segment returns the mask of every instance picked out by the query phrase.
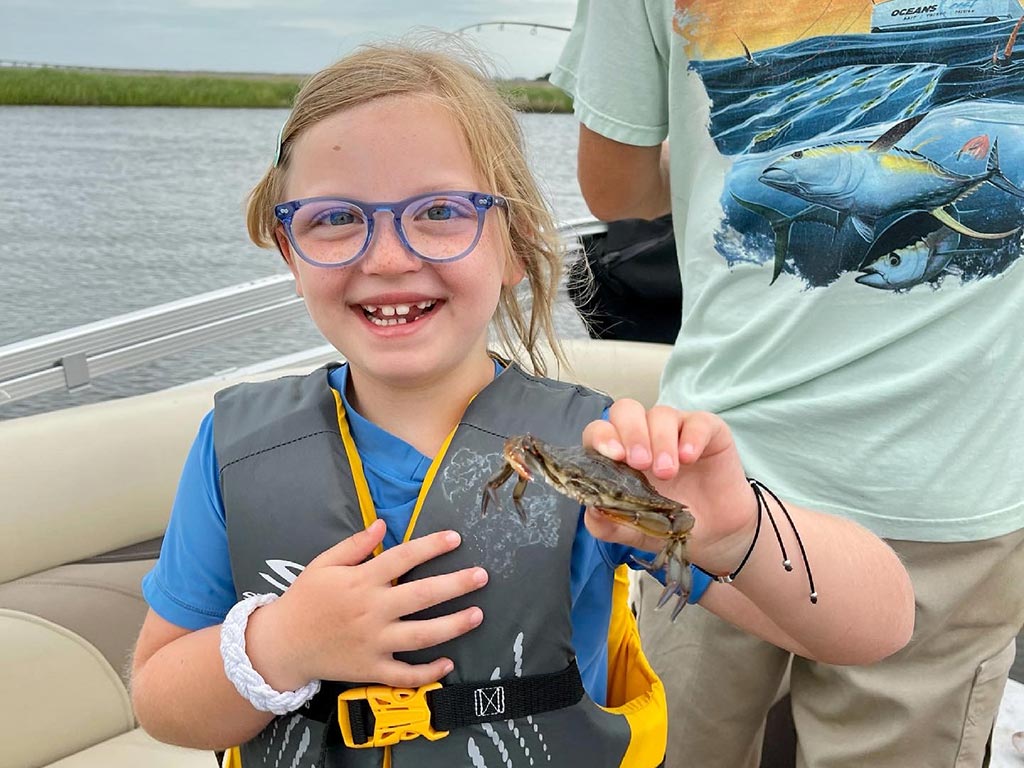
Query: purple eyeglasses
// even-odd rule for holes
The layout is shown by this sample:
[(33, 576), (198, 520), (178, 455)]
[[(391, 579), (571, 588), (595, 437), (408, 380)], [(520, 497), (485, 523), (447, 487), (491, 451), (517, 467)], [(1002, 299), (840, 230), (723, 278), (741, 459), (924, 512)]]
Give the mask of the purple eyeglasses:
[(352, 265), (365, 254), (373, 237), (375, 216), (379, 212), (390, 211), (397, 235), (405, 248), (419, 259), (431, 263), (444, 263), (461, 259), (472, 251), (480, 240), (486, 212), (495, 206), (507, 209), (507, 201), (500, 196), (473, 191), (440, 191), (415, 196), (396, 202), (368, 202), (328, 196), (306, 198), (274, 205), (274, 213), (283, 226), (289, 241), (301, 258), (312, 265), (331, 268)]

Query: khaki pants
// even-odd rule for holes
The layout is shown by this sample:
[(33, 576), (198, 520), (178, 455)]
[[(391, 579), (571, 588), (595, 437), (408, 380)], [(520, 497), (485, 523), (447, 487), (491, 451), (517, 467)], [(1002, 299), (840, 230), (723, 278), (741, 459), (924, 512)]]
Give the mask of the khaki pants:
[[(836, 667), (793, 657), (790, 685), (799, 744), (797, 766), (806, 768), (980, 768), (1014, 654), (1014, 640), (1024, 623), (1024, 530), (995, 539), (962, 543), (890, 542), (906, 566), (915, 586), (917, 611), (914, 635), (908, 646), (894, 656), (868, 667)], [(646, 654), (667, 687), (669, 710), (669, 741), (665, 768), (757, 768), (765, 715), (774, 700), (791, 655), (742, 632), (695, 605), (687, 608), (673, 625), (666, 611), (653, 611), (661, 586), (645, 576), (639, 583), (639, 624)]]

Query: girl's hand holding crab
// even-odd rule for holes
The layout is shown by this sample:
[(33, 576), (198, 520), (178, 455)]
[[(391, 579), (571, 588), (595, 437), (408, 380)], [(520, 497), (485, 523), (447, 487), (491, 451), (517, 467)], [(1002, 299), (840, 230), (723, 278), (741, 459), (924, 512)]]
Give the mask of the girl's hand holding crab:
[[(635, 400), (618, 400), (610, 408), (608, 420), (589, 423), (583, 434), (583, 445), (644, 472), (661, 495), (688, 505), (695, 522), (686, 539), (686, 558), (711, 574), (734, 574), (742, 562), (744, 568), (733, 585), (711, 584), (699, 604), (735, 625), (802, 656), (833, 664), (871, 664), (902, 648), (911, 637), (914, 621), (914, 596), (909, 577), (893, 550), (873, 533), (851, 521), (786, 503), (787, 520), (777, 513), (778, 530), (765, 519), (759, 526), (758, 499), (746, 476), (729, 429), (719, 417), (705, 412), (683, 412), (663, 405), (647, 409)], [(657, 553), (665, 542), (588, 508), (585, 524), (595, 537)], [(783, 566), (783, 547), (792, 562), (792, 571)], [(779, 511), (778, 502), (769, 497), (767, 509)]]
[[(689, 558), (710, 573), (726, 574), (735, 569), (750, 546), (757, 523), (757, 501), (745, 475), (729, 429), (719, 417), (706, 412), (683, 412), (667, 406), (656, 406), (648, 410), (636, 400), (622, 399), (611, 405), (608, 420), (593, 421), (583, 432), (583, 445), (644, 472), (659, 492), (688, 506), (696, 522), (686, 541)], [(644, 534), (630, 526), (622, 525), (592, 509), (588, 509), (586, 521), (589, 530), (598, 538), (656, 552), (664, 541)]]

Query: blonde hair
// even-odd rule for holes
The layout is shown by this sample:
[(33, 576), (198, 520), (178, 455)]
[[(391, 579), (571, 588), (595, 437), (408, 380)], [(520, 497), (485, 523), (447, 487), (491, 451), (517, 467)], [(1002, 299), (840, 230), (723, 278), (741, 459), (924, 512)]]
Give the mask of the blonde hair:
[(563, 267), (564, 250), (550, 211), (527, 165), (522, 134), (515, 113), (490, 81), (479, 57), (460, 43), (459, 57), (439, 50), (437, 37), (424, 44), (389, 44), (365, 46), (312, 76), (296, 95), (293, 108), (281, 132), (278, 163), (271, 166), (249, 194), (246, 222), (251, 240), (260, 247), (276, 247), (274, 205), (282, 202), (291, 148), (302, 133), (321, 120), (339, 111), (391, 95), (427, 95), (448, 108), (464, 135), (476, 171), (488, 185), (485, 191), (504, 197), (509, 204), (502, 234), (510, 259), (522, 266), (533, 295), (528, 317), (513, 287), (503, 286), (493, 324), (503, 346), (510, 356), (519, 357), (517, 347), (525, 352), (535, 373), (544, 374), (547, 367), (538, 343), (543, 339), (559, 363), (567, 365), (553, 327), (553, 308)]

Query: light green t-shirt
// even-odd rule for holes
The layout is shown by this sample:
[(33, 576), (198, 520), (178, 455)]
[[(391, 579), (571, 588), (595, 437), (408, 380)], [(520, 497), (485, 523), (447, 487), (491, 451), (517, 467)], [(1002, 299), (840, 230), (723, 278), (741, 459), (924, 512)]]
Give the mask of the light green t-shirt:
[(588, 128), (619, 142), (645, 146), (670, 141), (672, 205), (684, 295), (681, 331), (662, 380), (661, 400), (674, 406), (718, 412), (732, 428), (748, 473), (795, 502), (852, 518), (887, 538), (932, 541), (979, 540), (1024, 527), (1024, 267), (1020, 263), (1024, 199), (1024, 86), (1003, 52), (1020, 11), (1017, 0), (988, 2), (977, 19), (940, 6), (896, 0), (870, 5), (854, 0), (799, 7), (741, 0), (580, 0), (577, 21), (552, 81), (574, 95), (577, 115)]

